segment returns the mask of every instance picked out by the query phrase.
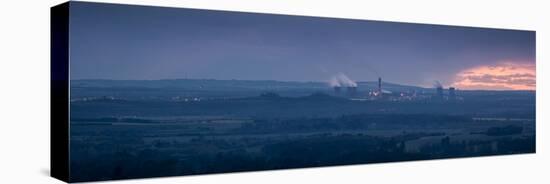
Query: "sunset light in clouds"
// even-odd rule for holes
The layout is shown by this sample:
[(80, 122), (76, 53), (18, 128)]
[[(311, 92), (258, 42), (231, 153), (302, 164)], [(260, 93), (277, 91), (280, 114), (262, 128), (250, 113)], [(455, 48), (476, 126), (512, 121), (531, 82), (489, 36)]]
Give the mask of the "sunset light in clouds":
[(510, 62), (505, 62), (498, 64), (489, 66), (487, 65), (475, 67), (461, 71), (457, 74), (453, 85), (461, 89), (470, 89), (493, 90), (535, 90), (536, 84), (536, 75), (535, 64), (518, 63)]

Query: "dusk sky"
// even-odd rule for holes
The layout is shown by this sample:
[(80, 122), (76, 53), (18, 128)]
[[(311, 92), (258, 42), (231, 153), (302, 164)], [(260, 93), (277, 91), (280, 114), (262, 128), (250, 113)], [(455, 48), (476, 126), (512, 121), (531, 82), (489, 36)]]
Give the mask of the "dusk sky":
[(135, 6), (111, 5), (73, 2), (71, 6), (70, 30), (71, 79), (168, 79), (183, 78), (306, 81), (327, 81), (333, 76), (341, 73), (356, 81), (375, 81), (379, 75), (388, 82), (429, 87), (437, 80), (446, 86), (453, 85), (461, 89), (535, 89), (535, 32), (507, 30), (383, 22), (245, 13)]

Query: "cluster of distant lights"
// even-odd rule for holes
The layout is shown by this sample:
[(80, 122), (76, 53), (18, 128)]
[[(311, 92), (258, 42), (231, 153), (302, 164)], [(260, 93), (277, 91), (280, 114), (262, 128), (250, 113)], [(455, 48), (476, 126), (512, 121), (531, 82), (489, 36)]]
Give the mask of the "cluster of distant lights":
[(201, 100), (202, 99), (197, 97), (183, 98), (183, 99), (179, 96), (175, 96), (177, 97), (173, 97), (172, 100), (176, 101), (191, 102), (200, 102)]

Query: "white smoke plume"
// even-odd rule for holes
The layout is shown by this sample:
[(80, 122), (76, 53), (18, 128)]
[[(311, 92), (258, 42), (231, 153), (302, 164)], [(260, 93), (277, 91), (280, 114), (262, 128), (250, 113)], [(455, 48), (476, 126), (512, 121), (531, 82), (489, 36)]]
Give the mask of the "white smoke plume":
[(434, 80), (434, 85), (433, 83), (434, 88), (442, 88), (443, 87), (441, 83), (440, 82), (436, 80), (435, 82)]
[(328, 81), (328, 82), (331, 87), (357, 87), (357, 83), (352, 80), (344, 74), (343, 73), (339, 73), (335, 75)]

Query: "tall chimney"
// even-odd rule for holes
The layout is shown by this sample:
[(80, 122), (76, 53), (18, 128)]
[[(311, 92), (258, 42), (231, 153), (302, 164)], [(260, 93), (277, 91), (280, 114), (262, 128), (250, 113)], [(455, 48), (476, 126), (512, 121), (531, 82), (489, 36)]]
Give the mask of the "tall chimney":
[(378, 91), (381, 95), (382, 91), (382, 85), (381, 87), (382, 83), (382, 80), (380, 76), (378, 79)]

